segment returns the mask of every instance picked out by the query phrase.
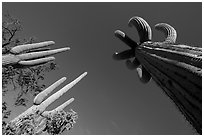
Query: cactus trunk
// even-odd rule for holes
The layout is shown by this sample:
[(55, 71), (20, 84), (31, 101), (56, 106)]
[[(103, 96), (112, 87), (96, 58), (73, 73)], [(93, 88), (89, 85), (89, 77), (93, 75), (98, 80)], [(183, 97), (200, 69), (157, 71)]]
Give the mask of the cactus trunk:
[(164, 91), (173, 101), (182, 113), (186, 118), (201, 135), (202, 132), (202, 67), (201, 69), (202, 61), (202, 53), (196, 48), (187, 48), (187, 45), (185, 50), (182, 45), (174, 45), (163, 43), (158, 43), (144, 43), (136, 49), (135, 56), (147, 70), (151, 75), (154, 80)]

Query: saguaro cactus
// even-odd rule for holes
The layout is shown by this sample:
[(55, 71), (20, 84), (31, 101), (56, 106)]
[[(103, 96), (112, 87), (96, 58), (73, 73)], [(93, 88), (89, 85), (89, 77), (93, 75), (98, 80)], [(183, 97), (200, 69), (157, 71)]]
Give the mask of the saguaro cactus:
[(47, 107), (57, 99), (61, 97), (64, 94), (76, 84), (84, 77), (88, 74), (85, 72), (77, 78), (75, 80), (68, 84), (58, 91), (45, 100), (46, 96), (66, 80), (66, 77), (64, 77), (59, 80), (40, 93), (35, 97), (33, 102), (33, 106), (32, 106), (24, 112), (9, 122), (7, 126), (6, 133), (3, 134), (7, 134), (36, 134), (40, 134), (44, 132), (51, 134), (58, 134), (62, 133), (65, 129), (71, 129), (77, 117), (76, 113), (73, 111), (66, 113), (63, 109), (75, 100), (72, 98), (56, 108), (50, 111), (45, 111)]
[[(74, 123), (77, 118), (77, 113), (72, 110), (69, 112), (65, 112), (63, 109), (67, 106), (74, 101), (74, 98), (69, 99), (64, 103), (56, 108), (50, 111), (45, 111), (48, 106), (63, 95), (65, 93), (76, 84), (84, 77), (88, 74), (85, 72), (73, 81), (65, 86), (61, 89), (45, 100), (46, 96), (67, 79), (64, 77), (59, 80), (40, 93), (34, 98), (33, 102), (33, 106), (32, 106), (24, 112), (12, 120), (8, 123), (5, 130), (3, 134), (15, 134), (13, 135), (28, 134), (32, 135), (35, 134), (40, 134), (43, 132), (50, 134), (60, 134), (66, 129), (68, 130), (72, 128)], [(2, 66), (11, 65), (17, 67), (29, 67), (39, 65), (50, 61), (56, 58), (48, 56), (59, 53), (67, 50), (70, 48), (64, 48), (52, 50), (48, 48), (43, 48), (50, 45), (55, 43), (52, 41), (47, 41), (39, 43), (32, 44), (22, 45), (14, 47), (8, 53), (3, 55), (2, 60)]]
[[(131, 18), (128, 23), (129, 26), (133, 26), (137, 29), (141, 42), (137, 43), (131, 39), (123, 32), (119, 30), (115, 31), (115, 36), (117, 37), (125, 43), (131, 48), (119, 53), (116, 52), (113, 56), (114, 59), (119, 60), (126, 60), (126, 64), (129, 69), (136, 69), (140, 79), (144, 83), (146, 83), (152, 78), (163, 90), (174, 102), (185, 117), (189, 121), (199, 134), (202, 134), (202, 49), (198, 47), (194, 47), (186, 45), (180, 44), (175, 44), (176, 40), (177, 34), (175, 29), (171, 26), (165, 23), (160, 23), (154, 26), (156, 29), (162, 31), (166, 35), (166, 39), (162, 42), (154, 42), (151, 40), (152, 38), (151, 28), (145, 20), (140, 17), (135, 16)], [(133, 61), (129, 60), (134, 57)]]

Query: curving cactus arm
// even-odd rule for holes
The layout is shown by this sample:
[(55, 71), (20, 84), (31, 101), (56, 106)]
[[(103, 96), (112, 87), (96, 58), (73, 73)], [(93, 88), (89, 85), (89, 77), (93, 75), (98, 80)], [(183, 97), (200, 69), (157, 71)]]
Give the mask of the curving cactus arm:
[[(74, 121), (76, 118), (76, 114), (73, 110), (71, 113), (66, 113), (63, 109), (75, 100), (72, 98), (68, 100), (64, 103), (56, 108), (50, 111), (45, 111), (48, 106), (58, 99), (76, 84), (83, 78), (87, 75), (87, 72), (84, 72), (84, 73), (74, 80), (52, 95), (46, 99), (45, 99), (48, 94), (50, 93), (67, 79), (64, 77), (59, 80), (37, 95), (34, 99), (33, 103), (35, 103), (31, 107), (21, 114), (9, 122), (9, 124), (10, 128), (14, 130), (15, 129), (14, 133), (17, 134), (39, 134), (46, 131), (47, 132), (51, 134), (58, 134), (60, 133), (66, 128), (70, 129), (73, 125), (69, 125), (72, 124), (76, 121)], [(53, 121), (55, 122), (54, 125), (59, 127), (53, 127), (47, 125), (53, 125)], [(49, 119), (52, 119), (55, 118), (55, 121)], [(11, 134), (9, 132), (5, 134)], [(21, 127), (23, 126), (27, 128), (25, 128)], [(63, 122), (64, 119), (64, 124)], [(73, 121), (68, 121), (71, 120)]]
[[(112, 55), (115, 60), (126, 60), (126, 64), (129, 69), (136, 69), (140, 80), (144, 83), (148, 83), (150, 81), (151, 77), (163, 90), (174, 102), (185, 117), (196, 130), (200, 134), (202, 134), (202, 48), (196, 47), (180, 44), (175, 44), (177, 36), (176, 30), (168, 24), (164, 23), (160, 23), (155, 25), (155, 29), (162, 31), (166, 37), (165, 41), (161, 42), (153, 42), (151, 28), (145, 20), (137, 16), (130, 19), (129, 26), (134, 26), (137, 30), (139, 35), (140, 41), (139, 43), (136, 43), (123, 32), (119, 30), (115, 31), (115, 36), (118, 38), (130, 47), (130, 49), (117, 53), (117, 52)], [(134, 57), (133, 61), (129, 60)]]
[(47, 41), (43, 42), (31, 44), (29, 44), (21, 45), (17, 46), (10, 49), (9, 53), (5, 54), (3, 54), (2, 59), (2, 65), (4, 66), (8, 65), (12, 65), (16, 67), (27, 67), (34, 66), (46, 63), (55, 59), (55, 58), (50, 55), (52, 55), (69, 50), (70, 49), (69, 47), (52, 50), (48, 49), (50, 48), (44, 48), (46, 47), (55, 44), (55, 42), (51, 41)]

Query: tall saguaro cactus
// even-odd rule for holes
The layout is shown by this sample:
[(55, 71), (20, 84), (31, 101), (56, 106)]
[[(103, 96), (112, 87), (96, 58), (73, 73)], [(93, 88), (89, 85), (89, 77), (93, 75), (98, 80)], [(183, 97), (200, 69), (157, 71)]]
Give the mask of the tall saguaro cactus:
[[(6, 126), (6, 128), (3, 134), (13, 134), (17, 135), (24, 134), (29, 134), (31, 135), (36, 134), (40, 134), (44, 132), (50, 134), (61, 134), (64, 130), (68, 130), (72, 128), (74, 123), (77, 118), (77, 113), (72, 110), (69, 112), (65, 112), (63, 109), (67, 106), (74, 101), (74, 98), (69, 99), (64, 103), (56, 108), (50, 111), (46, 111), (46, 108), (56, 100), (60, 98), (64, 94), (76, 84), (84, 77), (88, 74), (85, 72), (77, 78), (49, 97), (49, 98), (45, 99), (48, 94), (50, 93), (62, 83), (67, 79), (64, 77), (59, 80), (40, 93), (35, 97), (33, 101), (33, 105), (24, 112), (9, 122)], [(52, 50), (48, 48), (44, 48), (55, 43), (52, 41), (47, 41), (39, 43), (32, 44), (22, 45), (11, 48), (8, 54), (4, 54), (2, 57), (2, 66), (11, 65), (17, 67), (29, 67), (39, 65), (51, 61), (56, 58), (49, 56), (55, 54), (68, 50), (70, 48), (64, 48)]]
[[(202, 49), (198, 47), (194, 47), (186, 45), (180, 44), (176, 44), (176, 40), (177, 34), (176, 30), (168, 24), (164, 23), (160, 23), (154, 26), (156, 29), (162, 31), (166, 35), (166, 39), (162, 42), (153, 42), (151, 29), (147, 22), (143, 18), (135, 16), (131, 18), (128, 23), (129, 26), (133, 26), (137, 29), (141, 42), (137, 43), (130, 38), (123, 32), (119, 30), (115, 31), (115, 36), (117, 37), (130, 47), (130, 49), (113, 55), (113, 58), (117, 60), (126, 60), (126, 64), (129, 69), (136, 69), (139, 76), (141, 82), (145, 83), (149, 82), (151, 78), (160, 86), (163, 90), (174, 102), (185, 117), (189, 121), (199, 134), (202, 134)], [(134, 57), (133, 61), (129, 60)]]

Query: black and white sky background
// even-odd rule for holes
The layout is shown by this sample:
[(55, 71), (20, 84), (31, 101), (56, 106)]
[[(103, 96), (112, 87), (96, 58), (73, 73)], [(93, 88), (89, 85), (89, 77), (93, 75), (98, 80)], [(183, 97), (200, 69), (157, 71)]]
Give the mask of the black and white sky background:
[[(46, 77), (45, 82), (48, 86), (66, 75), (67, 79), (64, 85), (68, 83), (85, 71), (89, 74), (78, 84), (60, 99), (55, 102), (50, 108), (51, 109), (64, 102), (73, 96), (75, 100), (66, 110), (71, 108), (79, 113), (79, 118), (73, 129), (65, 134), (85, 134), (106, 135), (145, 134), (195, 134), (194, 130), (184, 118), (172, 102), (153, 81), (147, 84), (142, 84), (139, 79), (135, 71), (128, 70), (123, 61), (113, 61), (112, 54), (116, 51), (121, 51), (128, 48), (127, 46), (114, 36), (114, 31), (120, 29), (126, 32), (132, 38), (136, 41), (139, 40), (137, 32), (135, 28), (130, 28), (127, 24), (129, 19), (134, 16), (139, 16), (145, 19), (152, 28), (154, 41), (160, 41), (164, 39), (163, 33), (154, 30), (154, 25), (158, 23), (165, 22), (171, 25), (176, 29), (178, 34), (177, 43), (181, 43), (201, 47), (202, 43), (202, 3), (157, 3), (159, 2), (151, 3), (148, 2), (142, 3), (137, 2), (131, 3), (118, 2), (114, 3), (84, 3), (80, 2), (76, 3), (32, 3), (2, 3), (3, 13), (9, 11), (12, 16), (19, 19), (22, 23), (24, 30), (17, 35), (21, 38), (35, 36), (38, 41), (45, 41), (52, 40), (56, 43), (52, 48), (58, 48), (68, 46), (72, 50), (56, 55), (56, 62), (59, 66), (59, 69), (50, 73)], [(16, 116), (27, 108), (18, 108), (12, 116)]]

